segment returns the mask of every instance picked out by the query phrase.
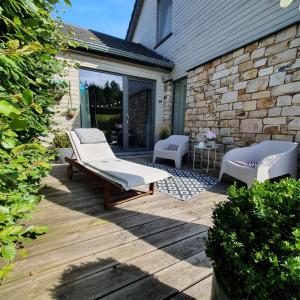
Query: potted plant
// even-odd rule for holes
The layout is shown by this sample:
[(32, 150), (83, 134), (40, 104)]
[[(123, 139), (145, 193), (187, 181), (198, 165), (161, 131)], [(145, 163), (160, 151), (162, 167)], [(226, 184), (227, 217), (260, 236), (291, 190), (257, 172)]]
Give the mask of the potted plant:
[(72, 108), (68, 108), (65, 114), (68, 119), (70, 119), (74, 118), (74, 117), (76, 114), (76, 109)]
[(53, 144), (57, 149), (58, 159), (60, 163), (66, 163), (65, 158), (66, 157), (71, 157), (73, 153), (69, 139), (66, 133), (62, 131), (58, 131), (54, 133)]
[(268, 181), (261, 183), (255, 183), (252, 188), (248, 189), (244, 187), (239, 188), (235, 185), (231, 186), (228, 191), (229, 201), (218, 203), (213, 213), (213, 226), (208, 232), (206, 243), (206, 254), (213, 261), (214, 273), (211, 300), (224, 299), (258, 299), (262, 300), (271, 299), (300, 299), (300, 192), (300, 181), (293, 179), (283, 179), (275, 184)]
[(170, 136), (169, 129), (165, 127), (163, 127), (160, 129), (159, 136), (161, 140), (168, 138)]
[(211, 147), (215, 146), (216, 134), (214, 131), (208, 131), (204, 133), (205, 137), (205, 142), (207, 146)]
[(56, 95), (55, 99), (58, 103), (62, 98), (63, 96), (69, 93), (69, 82), (66, 80), (61, 79), (59, 80), (53, 80), (51, 81), (51, 85), (52, 93)]

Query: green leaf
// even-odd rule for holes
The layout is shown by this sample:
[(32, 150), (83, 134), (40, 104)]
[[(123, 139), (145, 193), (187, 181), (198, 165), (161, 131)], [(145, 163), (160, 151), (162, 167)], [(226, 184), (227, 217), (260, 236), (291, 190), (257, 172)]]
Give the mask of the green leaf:
[(9, 40), (6, 44), (9, 50), (13, 50), (13, 51), (18, 49), (20, 45), (19, 42), (19, 40)]
[(13, 20), (16, 25), (21, 25), (22, 24), (20, 18), (18, 16), (14, 16)]
[(32, 104), (33, 100), (33, 94), (31, 90), (27, 89), (25, 89), (22, 94), (23, 103), (27, 106), (30, 106)]
[(1, 142), (1, 145), (4, 147), (2, 148), (8, 149), (12, 149), (15, 145), (15, 141), (12, 139), (5, 139), (5, 140)]
[(27, 257), (28, 255), (28, 251), (24, 249), (22, 249), (19, 253), (20, 256), (23, 257)]
[(4, 206), (0, 206), (0, 213), (3, 214), (8, 214), (10, 211), (8, 207)]
[(3, 100), (0, 100), (0, 114), (4, 115), (8, 117), (12, 117), (16, 115), (16, 114), (20, 114), (21, 112), (16, 106), (12, 104), (7, 101)]
[(64, 0), (65, 4), (69, 6), (73, 6), (71, 4), (71, 1), (69, 0)]
[(27, 120), (25, 119), (18, 118), (14, 118), (11, 123), (11, 127), (12, 129), (17, 131), (26, 129), (26, 128), (28, 124)]
[(36, 103), (34, 103), (30, 106), (33, 108), (34, 108), (34, 110), (40, 114), (44, 113), (43, 112), (42, 108), (41, 107), (41, 106)]
[(3, 279), (7, 277), (12, 270), (13, 270), (14, 266), (13, 264), (8, 264), (4, 266), (0, 269), (0, 279)]
[(2, 257), (7, 260), (11, 260), (15, 257), (16, 253), (16, 249), (14, 244), (6, 244), (8, 245), (3, 245), (1, 251)]
[(49, 230), (47, 226), (38, 226), (33, 225), (29, 226), (26, 230), (28, 232), (35, 233), (37, 235), (41, 235), (48, 232), (48, 230)]

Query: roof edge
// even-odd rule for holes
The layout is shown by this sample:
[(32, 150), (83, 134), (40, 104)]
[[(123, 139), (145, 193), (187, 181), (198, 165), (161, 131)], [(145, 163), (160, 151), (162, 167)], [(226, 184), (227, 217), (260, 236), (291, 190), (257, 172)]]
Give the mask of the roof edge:
[(127, 31), (126, 35), (125, 40), (132, 41), (132, 40), (139, 18), (144, 2), (144, 0), (135, 0), (135, 2), (134, 7), (132, 12), (131, 17)]
[[(85, 42), (85, 45), (87, 50), (90, 50), (98, 52), (103, 53), (111, 54), (119, 57), (123, 57), (129, 59), (134, 59), (132, 60), (143, 62), (161, 67), (170, 70), (174, 67), (174, 63), (172, 61), (168, 60), (168, 61), (155, 58), (151, 58), (143, 55), (137, 54), (132, 54), (128, 52), (121, 50), (108, 47), (104, 47), (91, 42)], [(72, 40), (79, 42), (80, 42), (80, 39), (77, 39), (73, 37)], [(81, 47), (84, 49), (85, 47)]]
[(152, 69), (162, 70), (162, 71), (170, 73), (172, 71), (172, 67), (170, 66), (165, 66), (159, 65), (154, 62), (148, 61), (143, 61), (139, 59), (124, 56), (120, 56), (114, 53), (108, 52), (102, 52), (97, 49), (87, 48), (84, 47), (80, 48), (76, 47), (78, 48), (70, 48), (64, 52), (71, 52), (85, 54), (90, 54), (99, 57), (107, 57), (115, 60), (120, 61), (131, 63), (137, 65), (150, 67)]

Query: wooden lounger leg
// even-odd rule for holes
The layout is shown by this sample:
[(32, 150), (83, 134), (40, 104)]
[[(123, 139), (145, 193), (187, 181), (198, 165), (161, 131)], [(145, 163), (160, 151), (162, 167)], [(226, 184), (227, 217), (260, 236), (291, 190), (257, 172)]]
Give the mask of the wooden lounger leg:
[(104, 184), (104, 207), (107, 211), (110, 207), (110, 190), (107, 184)]
[(67, 176), (71, 181), (73, 178), (73, 167), (70, 163), (67, 168)]
[(150, 193), (151, 191), (151, 195), (155, 194), (154, 193), (154, 183), (150, 183), (149, 188)]

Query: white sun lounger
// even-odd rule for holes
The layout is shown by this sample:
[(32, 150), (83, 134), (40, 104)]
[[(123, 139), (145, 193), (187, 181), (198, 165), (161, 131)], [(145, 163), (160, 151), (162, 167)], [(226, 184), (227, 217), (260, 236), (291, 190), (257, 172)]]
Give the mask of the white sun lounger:
[[(74, 167), (87, 174), (93, 176), (96, 180), (100, 182), (104, 189), (104, 205), (106, 209), (115, 204), (134, 199), (150, 194), (154, 194), (154, 182), (165, 179), (171, 176), (168, 172), (154, 168), (145, 166), (135, 163), (120, 159), (115, 156), (107, 142), (88, 144), (82, 144), (74, 130), (68, 133), (76, 159), (66, 158), (66, 160), (69, 164), (67, 173), (69, 178), (72, 179), (74, 173), (73, 168)], [(145, 192), (136, 192), (134, 196), (115, 202), (111, 202), (111, 191), (129, 191), (143, 185), (149, 185), (149, 191)]]

